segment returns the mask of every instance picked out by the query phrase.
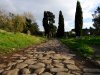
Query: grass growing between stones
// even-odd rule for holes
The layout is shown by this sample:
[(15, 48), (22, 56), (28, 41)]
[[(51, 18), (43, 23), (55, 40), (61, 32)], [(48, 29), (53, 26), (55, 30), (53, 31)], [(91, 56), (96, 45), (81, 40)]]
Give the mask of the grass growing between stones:
[(10, 53), (19, 49), (28, 47), (29, 46), (33, 45), (38, 44), (46, 40), (46, 38), (34, 36), (29, 35), (21, 33), (15, 33), (17, 34), (9, 32), (8, 32), (1, 30), (0, 31), (0, 54)]
[(79, 39), (73, 38), (65, 38), (61, 39), (62, 42), (67, 45), (76, 52), (83, 56), (88, 57), (92, 57), (94, 53), (94, 51), (92, 47), (90, 46), (93, 45), (98, 45), (99, 47), (100, 43), (100, 37), (96, 37), (92, 36), (88, 37), (90, 36), (85, 36), (87, 37), (83, 37)]

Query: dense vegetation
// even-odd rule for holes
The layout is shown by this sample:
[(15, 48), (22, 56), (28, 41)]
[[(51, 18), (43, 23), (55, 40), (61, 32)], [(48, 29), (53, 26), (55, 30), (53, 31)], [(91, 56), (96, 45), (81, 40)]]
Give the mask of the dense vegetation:
[(49, 38), (50, 37), (54, 37), (56, 32), (57, 27), (52, 23), (55, 23), (55, 19), (54, 21), (55, 17), (55, 16), (52, 12), (48, 11), (44, 11), (43, 24), (45, 35), (46, 36)]
[(28, 33), (29, 30), (30, 34), (34, 35), (32, 34), (38, 34), (39, 30), (38, 26), (35, 20), (35, 19), (31, 13), (17, 14), (10, 13), (2, 10), (0, 10), (0, 29), (7, 30), (5, 31), (16, 32), (14, 33), (19, 32), (24, 33)]
[(3, 53), (1, 54), (8, 53), (9, 53), (17, 50), (23, 48), (25, 48), (32, 45), (41, 43), (42, 42), (46, 40), (45, 38), (35, 36), (27, 35), (22, 33), (18, 33), (14, 34), (16, 33), (7, 32), (3, 30), (0, 30), (0, 54)]

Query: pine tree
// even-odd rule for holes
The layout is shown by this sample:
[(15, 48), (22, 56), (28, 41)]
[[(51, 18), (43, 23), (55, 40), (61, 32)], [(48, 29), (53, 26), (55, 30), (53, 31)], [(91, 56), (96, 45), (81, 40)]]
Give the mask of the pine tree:
[(59, 23), (57, 24), (59, 24), (57, 32), (57, 37), (59, 38), (64, 36), (64, 19), (62, 13), (62, 11), (60, 11), (59, 14)]
[(82, 34), (82, 30), (83, 22), (83, 18), (82, 9), (79, 1), (77, 1), (76, 11), (75, 16), (75, 26), (76, 38), (78, 36), (79, 38)]

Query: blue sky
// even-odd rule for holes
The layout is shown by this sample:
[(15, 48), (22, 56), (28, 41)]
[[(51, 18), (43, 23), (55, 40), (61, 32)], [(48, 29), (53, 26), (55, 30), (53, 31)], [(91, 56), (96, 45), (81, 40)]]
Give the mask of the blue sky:
[[(65, 22), (65, 31), (68, 31), (74, 28), (74, 20), (75, 16), (76, 4), (77, 0), (0, 0), (0, 8), (10, 12), (17, 13), (21, 13), (21, 14), (25, 12), (31, 12), (34, 16), (36, 20), (37, 24), (38, 23), (40, 30), (43, 30), (42, 22), (43, 14), (44, 11), (52, 11), (54, 14), (56, 18), (54, 19), (56, 20), (55, 25), (58, 26), (58, 19), (59, 11), (61, 10), (64, 16)], [(81, 4), (83, 12), (83, 16), (84, 20), (83, 18), (84, 23), (83, 24), (83, 28), (87, 28), (85, 27), (89, 28), (93, 24), (92, 19), (93, 18), (92, 15), (94, 12), (96, 8), (96, 7), (100, 5), (100, 0), (79, 0)]]

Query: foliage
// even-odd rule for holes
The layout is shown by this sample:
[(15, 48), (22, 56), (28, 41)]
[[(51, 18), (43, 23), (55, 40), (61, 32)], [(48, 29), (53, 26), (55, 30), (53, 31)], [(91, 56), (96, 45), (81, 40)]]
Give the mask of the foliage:
[(95, 12), (96, 13), (92, 14), (93, 16), (93, 22), (94, 22), (93, 26), (95, 27), (96, 31), (96, 35), (100, 35), (100, 7), (98, 7)]
[(9, 32), (3, 31), (5, 30), (0, 30), (0, 55), (2, 53), (3, 54), (12, 52), (22, 48), (25, 48), (35, 44), (38, 44), (46, 40), (45, 38), (39, 37), (28, 35), (21, 33), (16, 33), (16, 34)]
[(100, 37), (90, 36), (91, 37), (88, 36), (84, 37), (83, 37), (79, 39), (72, 38), (66, 39), (67, 38), (61, 39), (62, 42), (66, 44), (72, 49), (74, 50), (72, 51), (76, 51), (74, 52), (78, 53), (83, 56), (88, 57), (92, 57), (94, 52), (93, 47), (92, 49), (91, 45), (98, 45), (99, 47), (100, 43)]
[(59, 24), (57, 32), (57, 37), (64, 37), (64, 19), (62, 13), (62, 11), (60, 11), (59, 14)]
[(56, 21), (54, 19), (55, 17), (53, 13), (49, 11), (44, 11), (43, 24), (43, 25), (45, 32), (45, 36), (49, 37), (53, 37), (54, 33), (55, 31), (56, 33), (56, 26), (55, 26), (52, 24)]
[(29, 30), (31, 34), (34, 35), (35, 34), (36, 35), (39, 31), (39, 29), (37, 23), (32, 23), (32, 20), (27, 18), (26, 19), (26, 25), (23, 31), (25, 33), (27, 33)]
[(1, 10), (0, 13), (0, 29), (7, 30), (5, 31), (16, 32), (14, 33), (18, 32), (22, 32), (27, 33), (28, 29), (31, 33), (32, 34), (37, 34), (37, 33), (39, 30), (37, 23), (36, 23), (34, 18), (31, 13), (25, 13), (21, 15), (10, 13), (5, 12)]
[(79, 1), (77, 1), (76, 11), (75, 16), (75, 28), (76, 36), (81, 36), (82, 29), (83, 23), (83, 18), (82, 9)]

